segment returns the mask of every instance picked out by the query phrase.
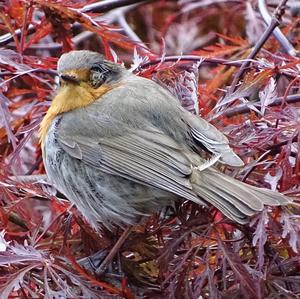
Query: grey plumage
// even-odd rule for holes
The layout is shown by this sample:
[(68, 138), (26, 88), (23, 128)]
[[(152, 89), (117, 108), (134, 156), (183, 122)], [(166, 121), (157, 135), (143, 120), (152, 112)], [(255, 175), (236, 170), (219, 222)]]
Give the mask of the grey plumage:
[[(134, 75), (120, 67), (119, 69), (121, 76), (116, 77), (117, 86), (103, 95), (91, 105), (58, 115), (52, 123), (44, 143), (44, 163), (49, 178), (78, 208), (95, 229), (101, 223), (106, 226), (134, 224), (141, 215), (148, 215), (156, 211), (162, 206), (173, 200), (184, 198), (202, 205), (213, 204), (228, 217), (240, 223), (248, 222), (248, 217), (263, 209), (265, 204), (275, 206), (289, 203), (290, 199), (277, 192), (250, 186), (227, 176), (212, 167), (200, 171), (198, 167), (204, 164), (205, 160), (199, 155), (203, 147), (213, 155), (220, 155), (220, 162), (233, 166), (240, 166), (244, 163), (230, 148), (226, 137), (214, 127), (204, 120), (185, 111), (171, 94), (152, 81)], [(58, 72), (70, 69), (90, 68), (95, 64), (105, 63), (102, 56), (88, 51), (78, 51), (63, 55), (58, 64)], [(115, 64), (109, 63), (105, 66)]]
[(95, 64), (104, 61), (104, 57), (100, 54), (95, 52), (87, 51), (81, 51), (81, 53), (79, 56), (77, 51), (72, 51), (70, 52), (62, 55), (59, 60), (57, 65), (57, 69), (58, 73), (62, 73), (66, 70), (73, 69), (83, 69), (90, 68)]

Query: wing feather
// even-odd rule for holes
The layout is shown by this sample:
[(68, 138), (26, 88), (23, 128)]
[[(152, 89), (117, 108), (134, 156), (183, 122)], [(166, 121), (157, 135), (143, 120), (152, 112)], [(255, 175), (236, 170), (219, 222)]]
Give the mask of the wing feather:
[(218, 129), (205, 120), (183, 110), (181, 111), (184, 115), (183, 119), (190, 128), (191, 135), (195, 141), (199, 143), (203, 146), (210, 152), (214, 154), (221, 154), (221, 158), (220, 161), (226, 164), (233, 166), (239, 167), (244, 165), (243, 161), (237, 156), (229, 146), (229, 142), (225, 135), (221, 133)]
[(68, 137), (59, 136), (59, 141), (66, 152), (73, 157), (77, 159), (81, 159), (85, 164), (110, 174), (120, 176), (145, 185), (159, 188), (203, 205), (206, 205), (198, 197), (194, 191), (189, 179), (192, 172), (192, 163), (184, 153), (183, 149), (171, 138), (156, 130), (147, 131), (139, 130), (134, 134), (129, 134), (103, 139), (100, 138), (97, 142), (86, 137), (76, 137), (76, 142)]

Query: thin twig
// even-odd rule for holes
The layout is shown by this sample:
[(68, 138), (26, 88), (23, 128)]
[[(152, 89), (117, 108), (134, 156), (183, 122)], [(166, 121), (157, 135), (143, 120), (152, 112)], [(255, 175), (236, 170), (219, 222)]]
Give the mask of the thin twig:
[(24, 175), (22, 176), (10, 176), (9, 179), (10, 179), (17, 182), (26, 183), (30, 183), (44, 180), (45, 182), (47, 179), (47, 175)]
[[(284, 50), (290, 55), (292, 56), (296, 56), (297, 55), (297, 51), (296, 50), (286, 37), (284, 35), (281, 30), (277, 27), (276, 29), (275, 27), (273, 34), (274, 36), (281, 45)], [(270, 25), (272, 17), (271, 17), (269, 13), (266, 5), (265, 0), (259, 0), (258, 3), (258, 7), (261, 15), (264, 21), (267, 25)]]
[[(42, 43), (34, 44), (30, 45), (29, 49), (42, 50), (58, 50), (62, 48), (62, 44), (54, 42), (51, 42), (47, 43)], [(83, 31), (71, 39), (73, 44), (76, 45), (90, 38), (96, 33), (88, 31)]]
[(117, 19), (118, 20), (118, 24), (120, 25), (127, 35), (132, 41), (139, 42), (140, 45), (141, 43), (143, 47), (147, 48), (146, 45), (144, 45), (142, 41), (138, 36), (131, 28), (128, 24), (123, 13), (120, 13)]
[(23, 219), (20, 218), (18, 214), (14, 212), (10, 212), (8, 218), (8, 219), (10, 222), (15, 224), (16, 225), (17, 225), (27, 231), (28, 229), (29, 231), (29, 229), (26, 223)]
[[(14, 72), (4, 71), (6, 72), (0, 72), (0, 77), (6, 76), (9, 75), (14, 75), (14, 77), (7, 80), (17, 79), (16, 78), (20, 76), (25, 75), (32, 73), (45, 73), (50, 75), (54, 77), (57, 76), (57, 72), (55, 70), (47, 69), (30, 69), (22, 72), (18, 71)], [(3, 82), (2, 83), (3, 85)]]
[(102, 262), (101, 264), (96, 271), (96, 274), (100, 275), (101, 274), (105, 271), (106, 268), (113, 259), (116, 254), (124, 243), (132, 231), (132, 226), (128, 226), (124, 231), (109, 253)]
[(281, 18), (284, 13), (284, 8), (288, 0), (281, 0), (281, 1), (275, 10), (272, 17), (270, 24), (252, 51), (247, 58), (248, 60), (245, 61), (242, 65), (240, 69), (237, 73), (234, 78), (231, 86), (228, 92), (230, 94), (234, 92), (236, 88), (237, 84), (242, 77), (245, 72), (247, 67), (250, 65), (250, 61), (247, 61), (254, 59), (257, 54), (269, 38), (273, 32), (276, 27), (280, 25)]
[[(171, 62), (190, 61), (194, 61), (198, 62), (199, 61), (203, 61), (203, 63), (217, 64), (228, 65), (232, 66), (241, 67), (244, 61), (245, 60), (240, 60), (232, 61), (220, 58), (213, 58), (194, 55), (182, 55), (180, 56), (166, 56), (162, 58), (154, 59), (150, 61), (148, 61), (140, 65), (139, 70), (147, 68), (147, 67), (165, 62)], [(252, 60), (251, 62), (259, 64), (259, 62), (255, 61)]]

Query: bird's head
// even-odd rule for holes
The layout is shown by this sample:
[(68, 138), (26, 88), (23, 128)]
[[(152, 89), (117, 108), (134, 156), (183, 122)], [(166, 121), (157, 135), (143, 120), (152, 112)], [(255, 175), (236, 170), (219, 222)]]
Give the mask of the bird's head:
[(119, 81), (125, 69), (122, 66), (112, 62), (104, 60), (103, 56), (101, 54), (91, 51), (83, 50), (81, 51), (72, 51), (61, 56), (58, 62), (57, 69), (59, 75), (60, 81), (61, 86), (69, 85), (74, 86), (82, 84), (87, 88), (96, 89), (103, 85), (108, 85), (113, 84)]
[(90, 105), (97, 100), (101, 100), (101, 96), (113, 88), (122, 84), (122, 79), (126, 72), (124, 67), (115, 63), (105, 60), (101, 54), (90, 51), (83, 50), (81, 51), (72, 51), (61, 56), (58, 62), (57, 69), (58, 72), (60, 85), (48, 111), (40, 126), (40, 139), (43, 141), (53, 120), (57, 115)]

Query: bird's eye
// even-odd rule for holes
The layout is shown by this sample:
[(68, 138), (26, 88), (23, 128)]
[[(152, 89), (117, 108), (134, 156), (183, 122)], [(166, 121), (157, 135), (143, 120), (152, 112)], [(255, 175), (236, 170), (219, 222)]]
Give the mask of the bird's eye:
[(64, 81), (60, 78), (59, 77), (58, 83), (58, 87), (64, 87), (66, 85), (65, 81)]
[(112, 75), (112, 70), (110, 66), (106, 63), (102, 62), (103, 63), (98, 63), (92, 66), (90, 70), (90, 83), (93, 88), (97, 88), (103, 84), (104, 83), (110, 80)]
[(67, 83), (78, 84), (80, 83), (80, 80), (74, 76), (73, 75), (65, 74), (61, 74), (60, 77), (61, 80)]
[(99, 72), (99, 70), (91, 69), (90, 74), (90, 83), (93, 88), (97, 88), (101, 86), (106, 80), (107, 78), (105, 74), (106, 73)]

